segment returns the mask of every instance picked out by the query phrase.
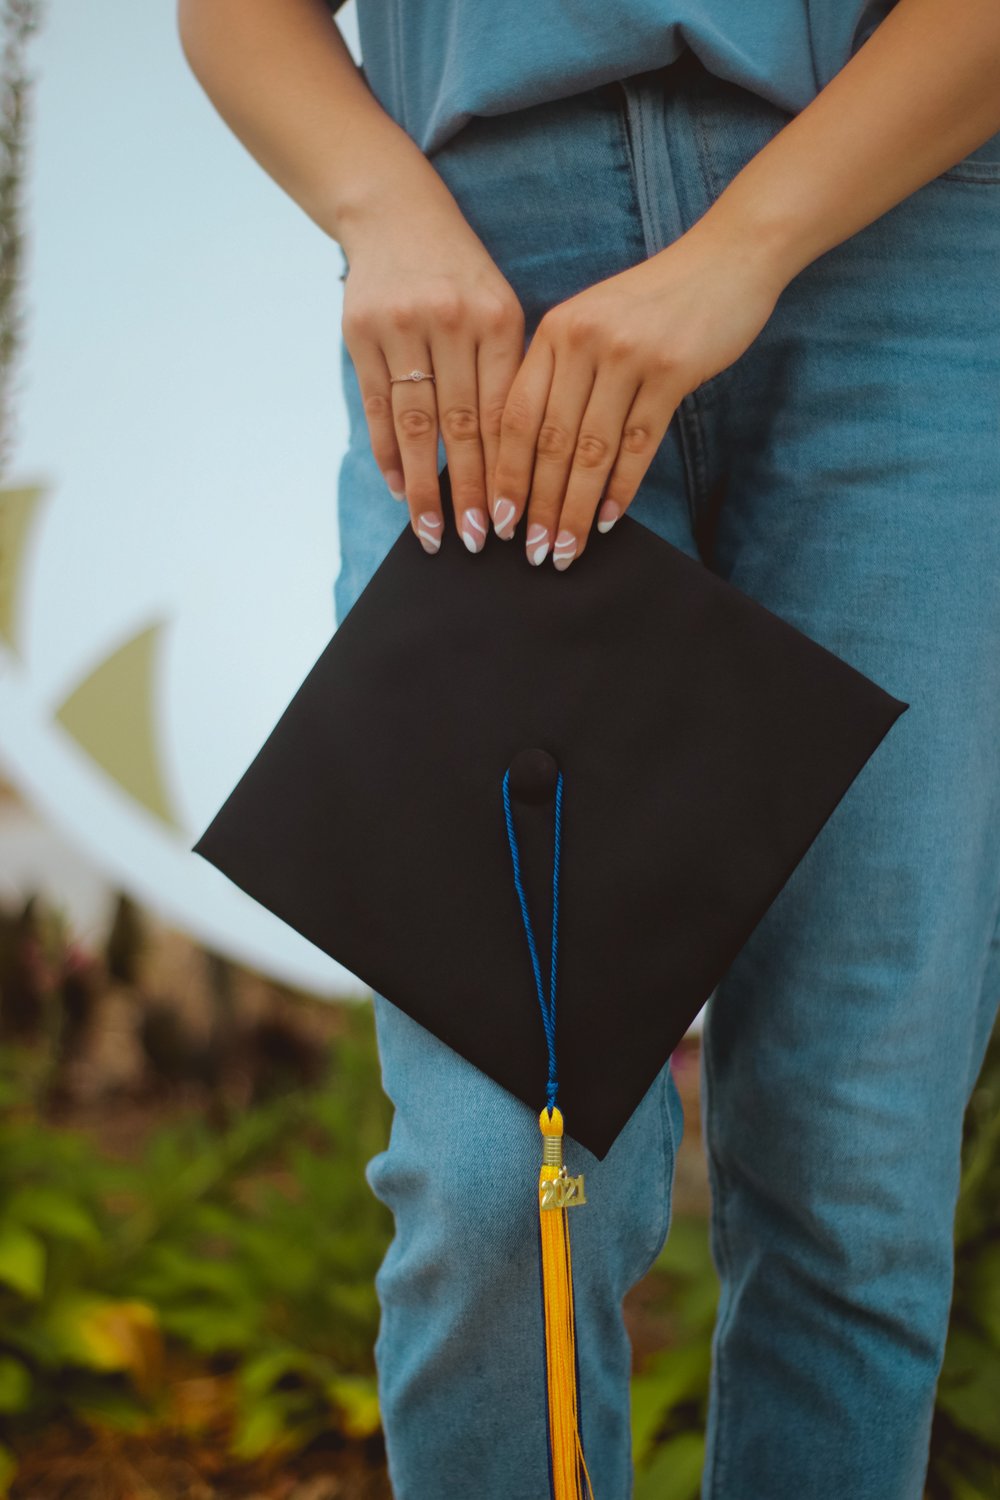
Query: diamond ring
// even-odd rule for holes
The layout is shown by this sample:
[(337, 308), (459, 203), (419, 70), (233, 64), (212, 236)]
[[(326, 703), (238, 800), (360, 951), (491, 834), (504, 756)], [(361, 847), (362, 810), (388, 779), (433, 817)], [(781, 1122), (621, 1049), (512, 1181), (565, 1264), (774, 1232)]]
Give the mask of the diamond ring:
[(391, 377), (390, 383), (394, 383), (405, 380), (412, 381), (418, 381), (426, 379), (435, 380), (434, 375), (422, 371), (418, 369), (414, 369), (407, 375), (400, 377)]

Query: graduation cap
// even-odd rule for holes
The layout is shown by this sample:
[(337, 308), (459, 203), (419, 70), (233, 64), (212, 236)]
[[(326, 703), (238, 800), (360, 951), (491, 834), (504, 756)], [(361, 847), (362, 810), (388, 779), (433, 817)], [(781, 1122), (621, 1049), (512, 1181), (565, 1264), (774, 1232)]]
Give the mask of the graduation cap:
[(566, 1211), (587, 1202), (582, 1175), (572, 1176), (563, 1157), (564, 1133), (602, 1159), (658, 1072), (863, 767), (907, 704), (627, 514), (563, 572), (530, 565), (522, 547), (494, 539), (472, 557), (454, 528), (447, 465), (439, 477), (445, 522), (440, 550), (430, 557), (405, 527), (315, 662), (258, 752), (193, 848), (249, 894), (540, 1114), (539, 1223), (549, 1385), (550, 1484), (556, 1500), (581, 1494), (586, 1471), (576, 1421), (572, 1285)]

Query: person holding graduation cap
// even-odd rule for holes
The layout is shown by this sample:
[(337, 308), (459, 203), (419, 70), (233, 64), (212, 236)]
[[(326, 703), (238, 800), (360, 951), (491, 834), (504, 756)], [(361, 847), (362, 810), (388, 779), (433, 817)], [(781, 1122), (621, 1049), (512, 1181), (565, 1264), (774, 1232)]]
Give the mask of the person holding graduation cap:
[(713, 1342), (703, 1500), (919, 1500), (948, 1321), (962, 1120), (1000, 1000), (1000, 17), (995, 0), (850, 0), (840, 3), (638, 0), (581, 6), (436, 0), (400, 7), (358, 0), (363, 69), (357, 69), (323, 0), (179, 0), (182, 47), (218, 111), (267, 171), (343, 249), (346, 280), (341, 354), (351, 440), (339, 474), (340, 561), (332, 641), (195, 849), (373, 986), (383, 1083), (395, 1107), (390, 1140), (366, 1170), (397, 1226), (377, 1279), (382, 1314), (376, 1353), (390, 1476), (398, 1500), (630, 1496), (629, 1352), (621, 1302), (665, 1244), (682, 1111), (668, 1056), (704, 1001), (703, 1105), (721, 1297)]

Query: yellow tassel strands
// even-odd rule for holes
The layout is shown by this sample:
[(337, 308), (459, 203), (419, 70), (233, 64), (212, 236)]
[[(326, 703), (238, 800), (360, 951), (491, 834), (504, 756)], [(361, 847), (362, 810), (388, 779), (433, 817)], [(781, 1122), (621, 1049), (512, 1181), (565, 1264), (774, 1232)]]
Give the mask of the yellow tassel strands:
[(568, 1176), (563, 1159), (563, 1118), (559, 1108), (540, 1112), (539, 1122), (543, 1139), (543, 1159), (539, 1176), (539, 1204), (549, 1428), (554, 1500), (584, 1500), (585, 1493), (595, 1500), (579, 1434), (574, 1313), (570, 1243), (566, 1209), (586, 1202), (583, 1176)]
[(523, 880), (511, 799), (511, 767), (505, 772), (502, 785), (504, 810), (515, 883), (538, 996), (548, 1052), (547, 1104), (538, 1117), (543, 1141), (543, 1157), (538, 1180), (539, 1228), (552, 1500), (595, 1500), (580, 1435), (571, 1254), (566, 1209), (586, 1202), (583, 1175), (569, 1177), (563, 1159), (563, 1116), (556, 1104), (558, 1078), (556, 1062), (555, 1025), (563, 775), (549, 752), (529, 749), (515, 758), (520, 795), (535, 803), (554, 788), (554, 834), (552, 892), (552, 931), (549, 997), (546, 1001), (537, 948)]

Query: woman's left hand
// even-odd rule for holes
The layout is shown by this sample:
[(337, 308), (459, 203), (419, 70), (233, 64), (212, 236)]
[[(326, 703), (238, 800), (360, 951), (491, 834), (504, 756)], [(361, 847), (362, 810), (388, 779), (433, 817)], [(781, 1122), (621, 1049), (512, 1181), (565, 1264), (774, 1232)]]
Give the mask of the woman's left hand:
[(554, 567), (562, 570), (583, 553), (599, 501), (598, 530), (607, 532), (632, 501), (683, 396), (739, 358), (766, 323), (785, 284), (774, 260), (752, 243), (735, 244), (715, 233), (706, 217), (660, 253), (579, 293), (544, 313), (508, 392), (502, 416), (491, 511), (497, 536), (510, 540), (521, 517), (527, 511), (526, 550), (531, 563), (540, 564), (552, 549)]

